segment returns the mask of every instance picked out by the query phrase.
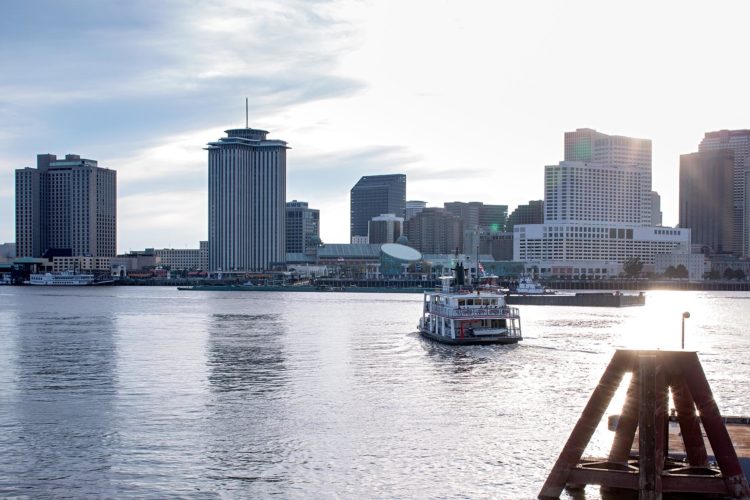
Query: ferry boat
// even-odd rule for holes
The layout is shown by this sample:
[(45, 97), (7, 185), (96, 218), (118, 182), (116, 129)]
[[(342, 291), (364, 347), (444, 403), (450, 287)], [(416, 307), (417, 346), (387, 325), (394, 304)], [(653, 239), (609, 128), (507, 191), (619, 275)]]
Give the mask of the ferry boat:
[(522, 340), (521, 325), (518, 308), (510, 307), (506, 304), (504, 295), (495, 290), (472, 289), (459, 286), (451, 287), (451, 277), (443, 279), (442, 291), (423, 292), (423, 313), (418, 326), (420, 333), (426, 337), (439, 342), (457, 345), (496, 344), (513, 344)]
[(70, 272), (63, 272), (61, 273), (43, 273), (31, 274), (29, 282), (30, 285), (44, 286), (81, 286), (92, 285), (94, 282), (94, 274), (78, 274)]

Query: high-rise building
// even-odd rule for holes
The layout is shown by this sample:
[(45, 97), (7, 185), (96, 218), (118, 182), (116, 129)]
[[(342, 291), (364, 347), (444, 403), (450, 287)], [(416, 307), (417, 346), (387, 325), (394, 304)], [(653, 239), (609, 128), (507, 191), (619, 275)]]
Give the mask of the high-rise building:
[(507, 220), (507, 205), (489, 205), (482, 202), (447, 202), (443, 204), (445, 209), (461, 218), (465, 232), (469, 230), (474, 231), (478, 228), (483, 228), (492, 231), (503, 231)]
[(479, 225), (479, 214), (482, 203), (480, 202), (444, 202), (444, 208), (461, 219), (463, 224), (464, 230), (476, 230)]
[(286, 184), (286, 155), (287, 145), (285, 141), (267, 139), (267, 131), (249, 128), (225, 130), (227, 136), (208, 144), (209, 194), (209, 267), (211, 272), (241, 273), (268, 269), (271, 264), (285, 262)]
[(651, 207), (651, 227), (662, 226), (662, 221), (661, 200), (660, 195), (655, 191), (651, 191), (650, 195)]
[(733, 203), (733, 225), (735, 236), (732, 251), (738, 255), (750, 255), (750, 216), (746, 216), (745, 206), (747, 197), (746, 188), (746, 173), (750, 168), (750, 129), (744, 130), (723, 130), (706, 133), (699, 146), (699, 152), (717, 150), (731, 150), (734, 156), (733, 185), (732, 197)]
[(515, 225), (532, 224), (540, 224), (544, 222), (544, 200), (532, 200), (527, 204), (518, 206), (508, 217), (506, 224), (506, 229), (508, 232), (512, 232)]
[(679, 226), (692, 229), (692, 244), (706, 247), (713, 252), (730, 252), (735, 248), (734, 239), (741, 236), (735, 232), (733, 203), (734, 153), (730, 150), (710, 150), (696, 153), (681, 155), (680, 160), (679, 187)]
[(395, 243), (402, 234), (404, 221), (403, 217), (397, 217), (393, 214), (383, 214), (374, 218), (369, 222), (368, 239), (368, 244), (378, 244)]
[(16, 232), (17, 254), (21, 257), (39, 257), (44, 254), (53, 255), (108, 257), (116, 255), (116, 171), (100, 167), (96, 161), (69, 154), (62, 160), (51, 154), (39, 154), (37, 158), (37, 168), (16, 169)]
[(652, 145), (651, 140), (634, 138), (623, 136), (615, 136), (604, 134), (592, 129), (583, 128), (572, 132), (566, 132), (564, 139), (564, 161), (570, 161), (593, 162), (603, 166), (615, 167), (636, 166), (650, 171), (652, 167)]
[(372, 218), (384, 214), (393, 214), (398, 217), (405, 218), (406, 194), (406, 176), (402, 174), (391, 174), (387, 175), (363, 176), (350, 191), (350, 237), (353, 243), (355, 237), (367, 237), (369, 223)]
[(652, 226), (651, 153), (651, 141), (620, 136), (609, 136), (587, 128), (565, 133), (565, 161), (545, 168), (545, 194), (543, 220), (532, 223), (518, 223), (515, 214), (510, 215), (508, 226), (513, 228), (513, 259), (524, 261), (527, 268), (532, 267), (543, 276), (574, 276), (599, 277), (616, 275), (622, 271), (625, 259), (638, 258), (653, 272), (656, 254), (671, 253), (685, 254), (690, 252), (691, 231), (687, 228), (665, 228)]
[(433, 207), (425, 209), (411, 219), (405, 222), (405, 233), (409, 241), (409, 245), (423, 253), (438, 254), (460, 252), (463, 247), (463, 224), (460, 218), (445, 209)]
[(305, 253), (312, 243), (314, 238), (319, 238), (320, 234), (320, 213), (318, 209), (309, 208), (307, 202), (294, 200), (286, 203), (286, 253)]
[(426, 206), (428, 202), (416, 200), (406, 200), (405, 217), (405, 221), (411, 218), (423, 210)]
[(637, 166), (615, 166), (575, 161), (563, 161), (557, 165), (545, 166), (545, 206), (544, 220), (548, 222), (615, 222), (646, 226), (651, 225), (651, 171)]
[(479, 214), (479, 225), (481, 228), (485, 228), (492, 232), (503, 232), (505, 229), (508, 216), (508, 205), (494, 205), (484, 204), (480, 207)]

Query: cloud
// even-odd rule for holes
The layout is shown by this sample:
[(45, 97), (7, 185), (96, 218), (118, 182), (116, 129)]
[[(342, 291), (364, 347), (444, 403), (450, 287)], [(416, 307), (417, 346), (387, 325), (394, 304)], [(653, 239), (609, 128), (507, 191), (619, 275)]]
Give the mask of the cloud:
[[(349, 23), (340, 20), (335, 6), (329, 2), (288, 1), (284, 2), (223, 0), (150, 2), (145, 0), (88, 2), (74, 0), (15, 2), (4, 7), (0, 22), (0, 67), (4, 68), (0, 86), (0, 154), (3, 160), (26, 157), (25, 165), (33, 165), (36, 153), (76, 153), (118, 170), (118, 187), (123, 201), (135, 193), (163, 193), (183, 189), (189, 192), (205, 187), (206, 156), (203, 147), (220, 136), (223, 129), (244, 125), (244, 98), (248, 97), (251, 121), (256, 125), (263, 118), (306, 103), (355, 95), (365, 88), (362, 82), (337, 72), (340, 56), (358, 42)], [(13, 169), (22, 165), (0, 162), (0, 186), (13, 185)], [(9, 233), (13, 221), (3, 209), (0, 234)], [(119, 215), (125, 218), (131, 206), (123, 202)], [(161, 221), (147, 218), (140, 221), (144, 228)]]
[(407, 173), (410, 165), (420, 161), (420, 157), (416, 155), (407, 148), (400, 146), (373, 146), (351, 150), (347, 150), (310, 155), (296, 156), (293, 149), (287, 155), (287, 173), (288, 193), (301, 193), (313, 191), (325, 196), (335, 193), (344, 196), (348, 196), (349, 191), (362, 176), (384, 174)]

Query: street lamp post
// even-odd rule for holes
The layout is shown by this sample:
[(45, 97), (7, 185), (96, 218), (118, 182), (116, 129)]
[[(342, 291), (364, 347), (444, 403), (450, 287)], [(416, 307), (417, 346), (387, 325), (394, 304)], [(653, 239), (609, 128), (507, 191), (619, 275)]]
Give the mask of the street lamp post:
[(682, 315), (682, 348), (684, 351), (685, 345), (685, 319), (690, 318), (690, 313), (685, 311)]

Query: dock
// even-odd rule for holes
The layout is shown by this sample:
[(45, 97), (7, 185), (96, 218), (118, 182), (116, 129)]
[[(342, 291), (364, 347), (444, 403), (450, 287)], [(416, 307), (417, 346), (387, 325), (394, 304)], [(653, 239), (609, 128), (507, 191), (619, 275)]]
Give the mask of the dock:
[(596, 292), (592, 293), (560, 294), (549, 294), (525, 295), (511, 294), (507, 295), (506, 302), (510, 305), (566, 306), (595, 307), (624, 307), (641, 306), (645, 305), (645, 294), (642, 292), (638, 294), (624, 294), (617, 292), (607, 292), (603, 293)]

